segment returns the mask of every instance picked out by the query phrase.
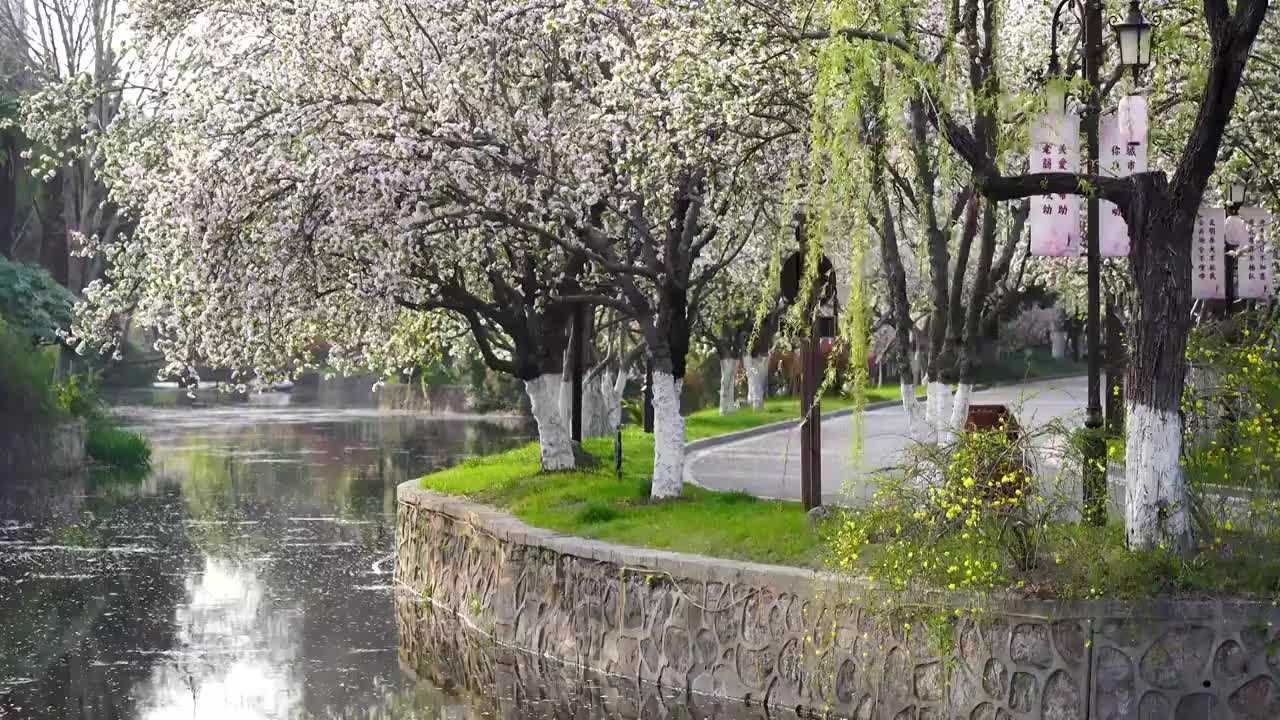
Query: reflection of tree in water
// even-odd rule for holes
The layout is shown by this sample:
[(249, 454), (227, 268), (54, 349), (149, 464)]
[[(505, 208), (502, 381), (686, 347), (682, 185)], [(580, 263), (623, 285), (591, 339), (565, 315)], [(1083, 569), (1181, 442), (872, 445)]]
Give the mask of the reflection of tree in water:
[[(275, 424), (237, 428), (234, 433), (210, 438), (201, 435), (177, 436), (170, 449), (160, 448), (156, 486), (180, 482), (192, 538), (208, 563), (230, 563), (221, 573), (234, 572), (242, 585), (270, 589), (257, 614), (266, 620), (240, 634), (259, 656), (273, 656), (277, 667), (290, 664), (285, 653), (293, 651), (299, 677), (277, 677), (274, 686), (309, 714), (322, 715), (331, 708), (375, 705), (399, 675), (387, 564), (378, 575), (372, 565), (388, 556), (394, 540), (395, 488), (399, 483), (476, 452), (511, 447), (525, 437), (502, 425), (389, 416), (349, 422)], [(201, 671), (189, 661), (185, 668), (207, 692), (218, 692), (223, 676)], [(218, 620), (179, 612), (179, 621), (194, 624), (179, 633), (199, 633), (199, 626)], [(176, 673), (158, 683), (162, 689), (179, 685)], [(258, 707), (256, 714), (272, 716), (270, 708)], [(248, 658), (231, 664), (253, 666)], [(301, 685), (301, 693), (292, 694), (293, 684)], [(264, 669), (255, 675), (272, 676)]]
[[(0, 545), (0, 717), (123, 718), (174, 710), (187, 717), (237, 717), (346, 716), (336, 709), (378, 706), (400, 686), (388, 558), (394, 541), (395, 485), (467, 456), (504, 449), (529, 438), (524, 425), (427, 419), (404, 415), (351, 417), (340, 411), (312, 422), (200, 423), (195, 413), (181, 424), (168, 414), (140, 428), (154, 439), (154, 472), (141, 483), (75, 480), (35, 483), (33, 488), (0, 487), (0, 539), (23, 543)], [(114, 547), (118, 552), (88, 552), (91, 547)]]
[[(43, 485), (44, 493), (24, 492), (24, 514), (6, 512), (3, 518), (11, 526), (31, 525), (23, 530), (6, 532), (5, 539), (26, 545), (8, 545), (0, 555), (0, 634), (0, 717), (114, 718), (134, 717), (134, 699), (127, 691), (149, 675), (159, 653), (173, 645), (172, 615), (183, 593), (180, 559), (189, 553), (181, 523), (171, 521), (181, 510), (176, 498), (168, 496), (143, 500), (115, 495), (82, 497), (79, 507), (68, 513), (64, 498), (82, 496), (83, 477), (78, 490), (61, 482)], [(64, 549), (49, 546), (62, 542)]]

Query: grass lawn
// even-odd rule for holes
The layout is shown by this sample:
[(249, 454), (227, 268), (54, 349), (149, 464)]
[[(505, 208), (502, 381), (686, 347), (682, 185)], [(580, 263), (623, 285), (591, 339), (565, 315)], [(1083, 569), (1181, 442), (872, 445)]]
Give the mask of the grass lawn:
[[(611, 542), (761, 562), (815, 567), (821, 564), (821, 537), (810, 525), (800, 503), (762, 500), (740, 493), (718, 493), (686, 485), (682, 500), (655, 504), (649, 501), (654, 445), (653, 437), (635, 428), (628, 428), (623, 435), (623, 478), (619, 481), (613, 470), (613, 438), (588, 439), (583, 445), (601, 464), (591, 469), (565, 473), (541, 474), (537, 442), (506, 453), (473, 459), (422, 479), (422, 486), (440, 492), (461, 495), (505, 510), (534, 526)], [(714, 407), (688, 416), (688, 440), (715, 436), (799, 417), (799, 401), (793, 398), (769, 399), (763, 412), (746, 410), (721, 418)], [(846, 398), (825, 398), (823, 411), (837, 410), (851, 405)], [(897, 387), (878, 390), (889, 397), (869, 397), (870, 402), (897, 397)]]
[[(687, 485), (682, 500), (655, 504), (649, 501), (654, 445), (653, 437), (631, 426), (623, 434), (623, 476), (620, 481), (613, 470), (613, 438), (588, 439), (584, 448), (601, 462), (594, 468), (566, 473), (541, 474), (537, 442), (501, 454), (473, 459), (421, 479), (424, 488), (465, 497), (509, 511), (530, 525), (610, 542), (770, 563), (820, 567), (824, 546), (799, 503), (760, 500), (746, 494), (713, 492)], [(800, 404), (797, 398), (772, 398), (761, 413), (746, 409), (722, 418), (715, 407), (688, 415), (687, 440), (694, 441), (800, 417)], [(868, 389), (868, 403), (900, 399), (898, 385)], [(823, 399), (823, 412), (850, 407), (849, 398), (829, 397)]]
[(1003, 353), (995, 363), (978, 368), (975, 372), (975, 381), (979, 384), (1005, 383), (1075, 374), (1083, 374), (1087, 372), (1087, 361), (1076, 362), (1069, 357), (1062, 359), (1054, 359), (1049, 349), (1037, 348), (1026, 353), (1018, 352)]
[[(747, 407), (732, 415), (721, 416), (715, 407), (696, 412), (688, 416), (687, 440), (692, 441), (745, 430), (765, 425), (800, 418), (800, 402), (797, 397), (784, 398), (772, 398), (766, 401), (765, 409), (758, 413)], [(885, 385), (883, 388), (867, 388), (867, 404), (900, 400), (899, 385)], [(840, 396), (827, 396), (822, 399), (821, 410), (825, 413), (852, 407), (852, 399)], [(918, 395), (923, 396), (926, 389), (922, 386), (916, 389)]]

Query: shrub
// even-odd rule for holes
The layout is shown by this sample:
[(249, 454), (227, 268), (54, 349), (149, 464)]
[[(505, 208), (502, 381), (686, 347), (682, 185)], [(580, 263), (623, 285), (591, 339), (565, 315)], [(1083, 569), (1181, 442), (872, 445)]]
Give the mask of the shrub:
[(98, 392), (98, 380), (96, 374), (74, 374), (55, 386), (56, 403), (59, 410), (67, 415), (88, 420), (97, 420), (103, 416), (103, 403)]
[(90, 422), (86, 443), (86, 452), (90, 458), (100, 465), (113, 470), (131, 472), (143, 472), (150, 468), (151, 460), (151, 450), (148, 443), (141, 435), (117, 428), (105, 421)]
[(834, 563), (841, 568), (862, 570), (890, 593), (903, 593), (922, 588), (937, 588), (982, 593), (1008, 586), (1017, 578), (1041, 565), (1045, 555), (1044, 540), (1051, 520), (1062, 507), (1061, 499), (1037, 490), (1027, 450), (1044, 445), (1043, 434), (1063, 431), (1053, 427), (1034, 433), (1016, 435), (1001, 431), (964, 433), (952, 447), (921, 445), (911, 451), (903, 476), (880, 478), (871, 504), (847, 512), (828, 532)]
[(58, 332), (70, 328), (75, 300), (74, 295), (59, 283), (45, 270), (37, 266), (12, 262), (0, 256), (0, 315), (6, 318), (15, 331), (39, 342), (53, 343), (58, 341)]
[(58, 409), (52, 382), (55, 362), (52, 348), (36, 348), (30, 336), (14, 329), (0, 318), (0, 415), (17, 419), (46, 420), (57, 416)]

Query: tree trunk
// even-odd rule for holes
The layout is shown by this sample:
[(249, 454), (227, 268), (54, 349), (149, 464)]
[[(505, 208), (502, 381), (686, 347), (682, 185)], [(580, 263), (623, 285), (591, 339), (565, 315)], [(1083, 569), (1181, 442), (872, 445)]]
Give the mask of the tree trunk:
[(655, 447), (654, 468), (652, 480), (651, 497), (660, 500), (680, 497), (682, 493), (685, 452), (685, 420), (680, 411), (680, 382), (670, 373), (656, 369), (653, 373), (655, 428)]
[(19, 154), (13, 130), (0, 131), (0, 256), (11, 257), (17, 241), (17, 188), (19, 177)]
[(929, 407), (927, 414), (929, 418), (929, 425), (934, 437), (939, 445), (948, 445), (955, 441), (955, 434), (951, 416), (953, 403), (952, 389), (949, 383), (930, 380), (928, 387), (928, 395), (926, 403)]
[(986, 306), (990, 290), (990, 275), (995, 253), (998, 226), (997, 219), (998, 204), (986, 200), (984, 211), (977, 271), (965, 320), (964, 341), (961, 347), (962, 354), (960, 358), (959, 381), (950, 422), (952, 431), (958, 433), (963, 432), (967, 418), (977, 362), (976, 354), (981, 330), (982, 309)]
[(604, 397), (607, 407), (607, 421), (611, 432), (617, 430), (623, 421), (623, 410), (622, 406), (628, 380), (628, 376), (625, 366), (620, 366), (612, 383), (609, 382), (606, 372), (603, 379)]
[(1051, 355), (1053, 359), (1060, 360), (1066, 359), (1067, 355), (1068, 334), (1064, 331), (1054, 330), (1050, 332), (1051, 344)]
[(1126, 537), (1130, 549), (1147, 549), (1163, 546), (1185, 554), (1194, 547), (1187, 483), (1181, 465), (1183, 430), (1181, 404), (1187, 369), (1185, 355), (1191, 322), (1190, 251), (1193, 228), (1190, 218), (1184, 218), (1168, 197), (1164, 175), (1146, 174), (1135, 177), (1137, 188), (1128, 218), (1133, 246), (1131, 255), (1138, 296), (1138, 320), (1135, 324), (1133, 354), (1129, 368), (1126, 473)]
[(612, 436), (618, 422), (612, 419), (614, 406), (613, 389), (607, 368), (599, 367), (588, 372), (583, 389), (583, 438)]
[(719, 408), (719, 415), (724, 416), (735, 414), (737, 409), (735, 393), (736, 385), (736, 373), (741, 360), (737, 358), (720, 358)]
[(759, 412), (763, 411), (768, 394), (768, 380), (770, 359), (768, 355), (760, 357), (751, 356), (745, 359), (748, 382), (748, 402), (755, 411)]
[(62, 175), (65, 171), (59, 170), (56, 176), (50, 181), (41, 184), (39, 209), (40, 235), (41, 244), (39, 254), (40, 264), (61, 284), (68, 286), (68, 272), (69, 250), (67, 240), (67, 230), (63, 216), (63, 186)]
[(886, 194), (879, 192), (882, 218), (880, 227), (881, 251), (890, 293), (892, 317), (895, 331), (894, 354), (899, 376), (904, 410), (907, 418), (909, 436), (913, 441), (921, 439), (919, 406), (915, 399), (915, 374), (912, 361), (912, 339), (913, 329), (905, 270), (899, 250), (895, 219)]
[(575, 457), (567, 419), (562, 414), (560, 408), (561, 387), (564, 384), (560, 372), (545, 374), (536, 379), (525, 381), (526, 390), (531, 402), (531, 407), (538, 429), (542, 467), (543, 471), (557, 471), (570, 470), (575, 467)]

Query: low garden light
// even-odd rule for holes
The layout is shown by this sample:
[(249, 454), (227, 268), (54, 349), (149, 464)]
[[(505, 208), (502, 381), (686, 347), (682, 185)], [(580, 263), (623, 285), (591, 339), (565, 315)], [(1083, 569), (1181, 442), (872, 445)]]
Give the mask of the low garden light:
[(1139, 78), (1142, 70), (1149, 66), (1151, 61), (1152, 27), (1142, 13), (1139, 0), (1131, 0), (1128, 14), (1124, 21), (1112, 24), (1118, 39), (1122, 65), (1133, 70), (1135, 84)]

